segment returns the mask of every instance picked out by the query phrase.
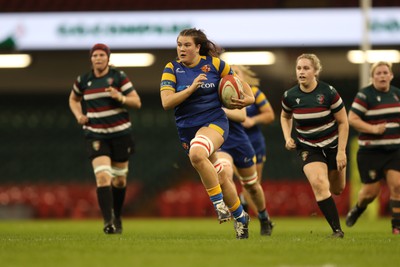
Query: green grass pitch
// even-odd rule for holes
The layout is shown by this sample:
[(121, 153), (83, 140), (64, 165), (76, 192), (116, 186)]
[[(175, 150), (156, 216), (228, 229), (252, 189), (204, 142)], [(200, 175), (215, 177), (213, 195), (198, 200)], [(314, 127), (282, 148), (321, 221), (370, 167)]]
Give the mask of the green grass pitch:
[(106, 235), (102, 233), (102, 222), (98, 220), (26, 220), (14, 221), (6, 220), (0, 221), (0, 267), (7, 267), (40, 267), (64, 267), (92, 266), (133, 267), (139, 266), (160, 267), (168, 266), (175, 267), (202, 267), (235, 266), (251, 267), (255, 266), (272, 267), (336, 267), (399, 266), (400, 254), (400, 236), (391, 235), (390, 218), (383, 218), (376, 220), (368, 220), (361, 218), (353, 228), (347, 228), (342, 220), (345, 239), (333, 239), (329, 237), (331, 232), (323, 217), (314, 217), (310, 218), (274, 218), (276, 224), (272, 237), (259, 236), (259, 221), (253, 217), (250, 227), (250, 239), (236, 241), (232, 222), (219, 225), (216, 219), (124, 219), (124, 233), (120, 235)]

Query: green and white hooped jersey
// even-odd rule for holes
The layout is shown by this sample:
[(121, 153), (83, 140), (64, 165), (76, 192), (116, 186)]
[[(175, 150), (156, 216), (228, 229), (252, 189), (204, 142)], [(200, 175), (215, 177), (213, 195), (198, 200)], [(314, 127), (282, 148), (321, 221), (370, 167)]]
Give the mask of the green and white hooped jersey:
[(118, 101), (111, 98), (109, 92), (104, 91), (110, 86), (114, 87), (124, 95), (126, 95), (135, 90), (131, 82), (124, 72), (110, 67), (109, 73), (102, 77), (95, 77), (92, 71), (78, 77), (73, 86), (73, 90), (77, 95), (82, 96), (85, 102), (86, 114), (90, 121), (83, 127), (86, 136), (91, 137), (105, 139), (111, 138), (128, 134), (131, 130), (131, 124), (129, 114), (126, 108)]
[(359, 116), (364, 121), (370, 124), (375, 124), (386, 123), (386, 131), (381, 135), (376, 135), (364, 133), (360, 133), (358, 141), (360, 150), (383, 149), (387, 150), (400, 149), (400, 89), (391, 85), (388, 92), (383, 92), (376, 89), (371, 85), (360, 90), (355, 97), (351, 107), (351, 110)]
[(297, 134), (297, 141), (306, 146), (324, 148), (332, 148), (337, 146), (338, 142), (338, 126), (333, 114), (339, 111), (344, 107), (342, 99), (334, 87), (319, 80), (317, 87), (311, 92), (307, 93), (302, 91), (298, 84), (285, 92), (282, 99), (282, 109), (287, 113), (292, 114), (294, 121)]

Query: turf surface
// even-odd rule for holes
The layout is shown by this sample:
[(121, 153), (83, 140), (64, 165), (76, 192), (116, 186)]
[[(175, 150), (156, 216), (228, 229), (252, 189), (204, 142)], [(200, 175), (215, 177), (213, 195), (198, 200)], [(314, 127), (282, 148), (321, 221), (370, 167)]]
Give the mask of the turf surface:
[(252, 267), (257, 266), (270, 267), (274, 266), (283, 267), (295, 266), (300, 267), (334, 267), (399, 266), (400, 254), (400, 236), (393, 236), (390, 231), (390, 218), (369, 221), (360, 219), (353, 228), (344, 227), (345, 239), (331, 239), (329, 226), (323, 218), (315, 217), (306, 219), (294, 218), (274, 218), (275, 226), (272, 237), (259, 236), (259, 223), (255, 217), (250, 225), (250, 240), (236, 240), (232, 222), (219, 225), (216, 219), (124, 219), (124, 233), (120, 235), (106, 235), (102, 233), (102, 224), (101, 220), (63, 221), (40, 220), (24, 221), (0, 220), (0, 267), (36, 266), (45, 267), (111, 266), (120, 267), (128, 266), (133, 267), (139, 266), (160, 267), (166, 266), (177, 267), (186, 267), (197, 266), (201, 267), (232, 266)]

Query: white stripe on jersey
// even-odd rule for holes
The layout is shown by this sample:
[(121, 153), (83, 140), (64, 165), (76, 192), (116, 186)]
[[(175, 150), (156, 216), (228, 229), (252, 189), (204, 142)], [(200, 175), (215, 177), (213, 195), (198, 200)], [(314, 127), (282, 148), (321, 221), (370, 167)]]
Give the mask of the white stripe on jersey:
[(87, 115), (88, 118), (101, 118), (116, 115), (125, 112), (127, 112), (127, 110), (123, 108), (118, 108), (116, 109), (99, 112), (88, 112)]
[(100, 93), (86, 94), (84, 95), (84, 99), (87, 100), (91, 100), (103, 97), (110, 97), (110, 92), (98, 92)]
[(386, 126), (386, 128), (399, 128), (400, 126), (400, 124), (399, 123), (391, 122), (392, 123), (387, 123)]
[(355, 102), (353, 102), (352, 107), (353, 108), (360, 111), (360, 112), (365, 113), (367, 112), (367, 109), (363, 106)]
[(381, 145), (387, 145), (400, 144), (400, 138), (394, 138), (396, 139), (391, 139), (373, 140), (359, 140), (358, 143), (360, 146)]
[(133, 87), (133, 86), (131, 82), (129, 82), (127, 83), (121, 87), (121, 91), (123, 92), (132, 87)]
[(285, 105), (283, 101), (282, 103), (283, 106), (286, 110), (290, 110), (291, 112), (292, 109)]
[(75, 82), (73, 85), (73, 89), (76, 93), (81, 94), (82, 94), (81, 90), (75, 85)]
[(293, 114), (294, 118), (299, 120), (306, 119), (311, 119), (324, 117), (330, 114), (332, 112), (329, 110), (327, 110), (325, 111), (313, 113), (301, 114), (295, 113)]
[(299, 138), (299, 140), (300, 142), (313, 147), (324, 147), (330, 144), (335, 141), (338, 137), (337, 133), (336, 135), (330, 138), (318, 143), (313, 143), (303, 140)]
[(400, 113), (400, 107), (393, 107), (389, 108), (385, 108), (376, 110), (370, 110), (365, 113), (366, 116), (380, 115), (396, 113)]
[(335, 109), (336, 108), (340, 105), (341, 105), (343, 101), (342, 100), (340, 97), (337, 102), (331, 105), (331, 109)]
[(131, 127), (131, 122), (128, 122), (114, 127), (106, 128), (107, 129), (101, 128), (95, 128), (88, 126), (84, 126), (83, 129), (86, 129), (96, 133), (106, 134), (118, 132), (122, 131)]
[(335, 122), (336, 121), (333, 121), (329, 123), (316, 128), (314, 128), (306, 130), (301, 130), (296, 128), (296, 130), (298, 133), (305, 134), (309, 134), (317, 132), (321, 132), (334, 126)]

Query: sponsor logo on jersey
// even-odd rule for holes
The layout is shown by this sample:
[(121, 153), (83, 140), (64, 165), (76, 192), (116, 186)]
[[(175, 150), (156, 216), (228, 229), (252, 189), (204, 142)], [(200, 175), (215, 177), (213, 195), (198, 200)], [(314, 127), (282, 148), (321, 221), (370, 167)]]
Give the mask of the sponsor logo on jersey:
[(177, 68), (176, 71), (178, 73), (185, 73), (185, 71), (180, 68)]
[(215, 88), (216, 87), (214, 83), (205, 83), (201, 84), (200, 88)]
[(300, 99), (299, 98), (295, 98), (297, 99), (295, 100), (298, 105), (300, 103)]

